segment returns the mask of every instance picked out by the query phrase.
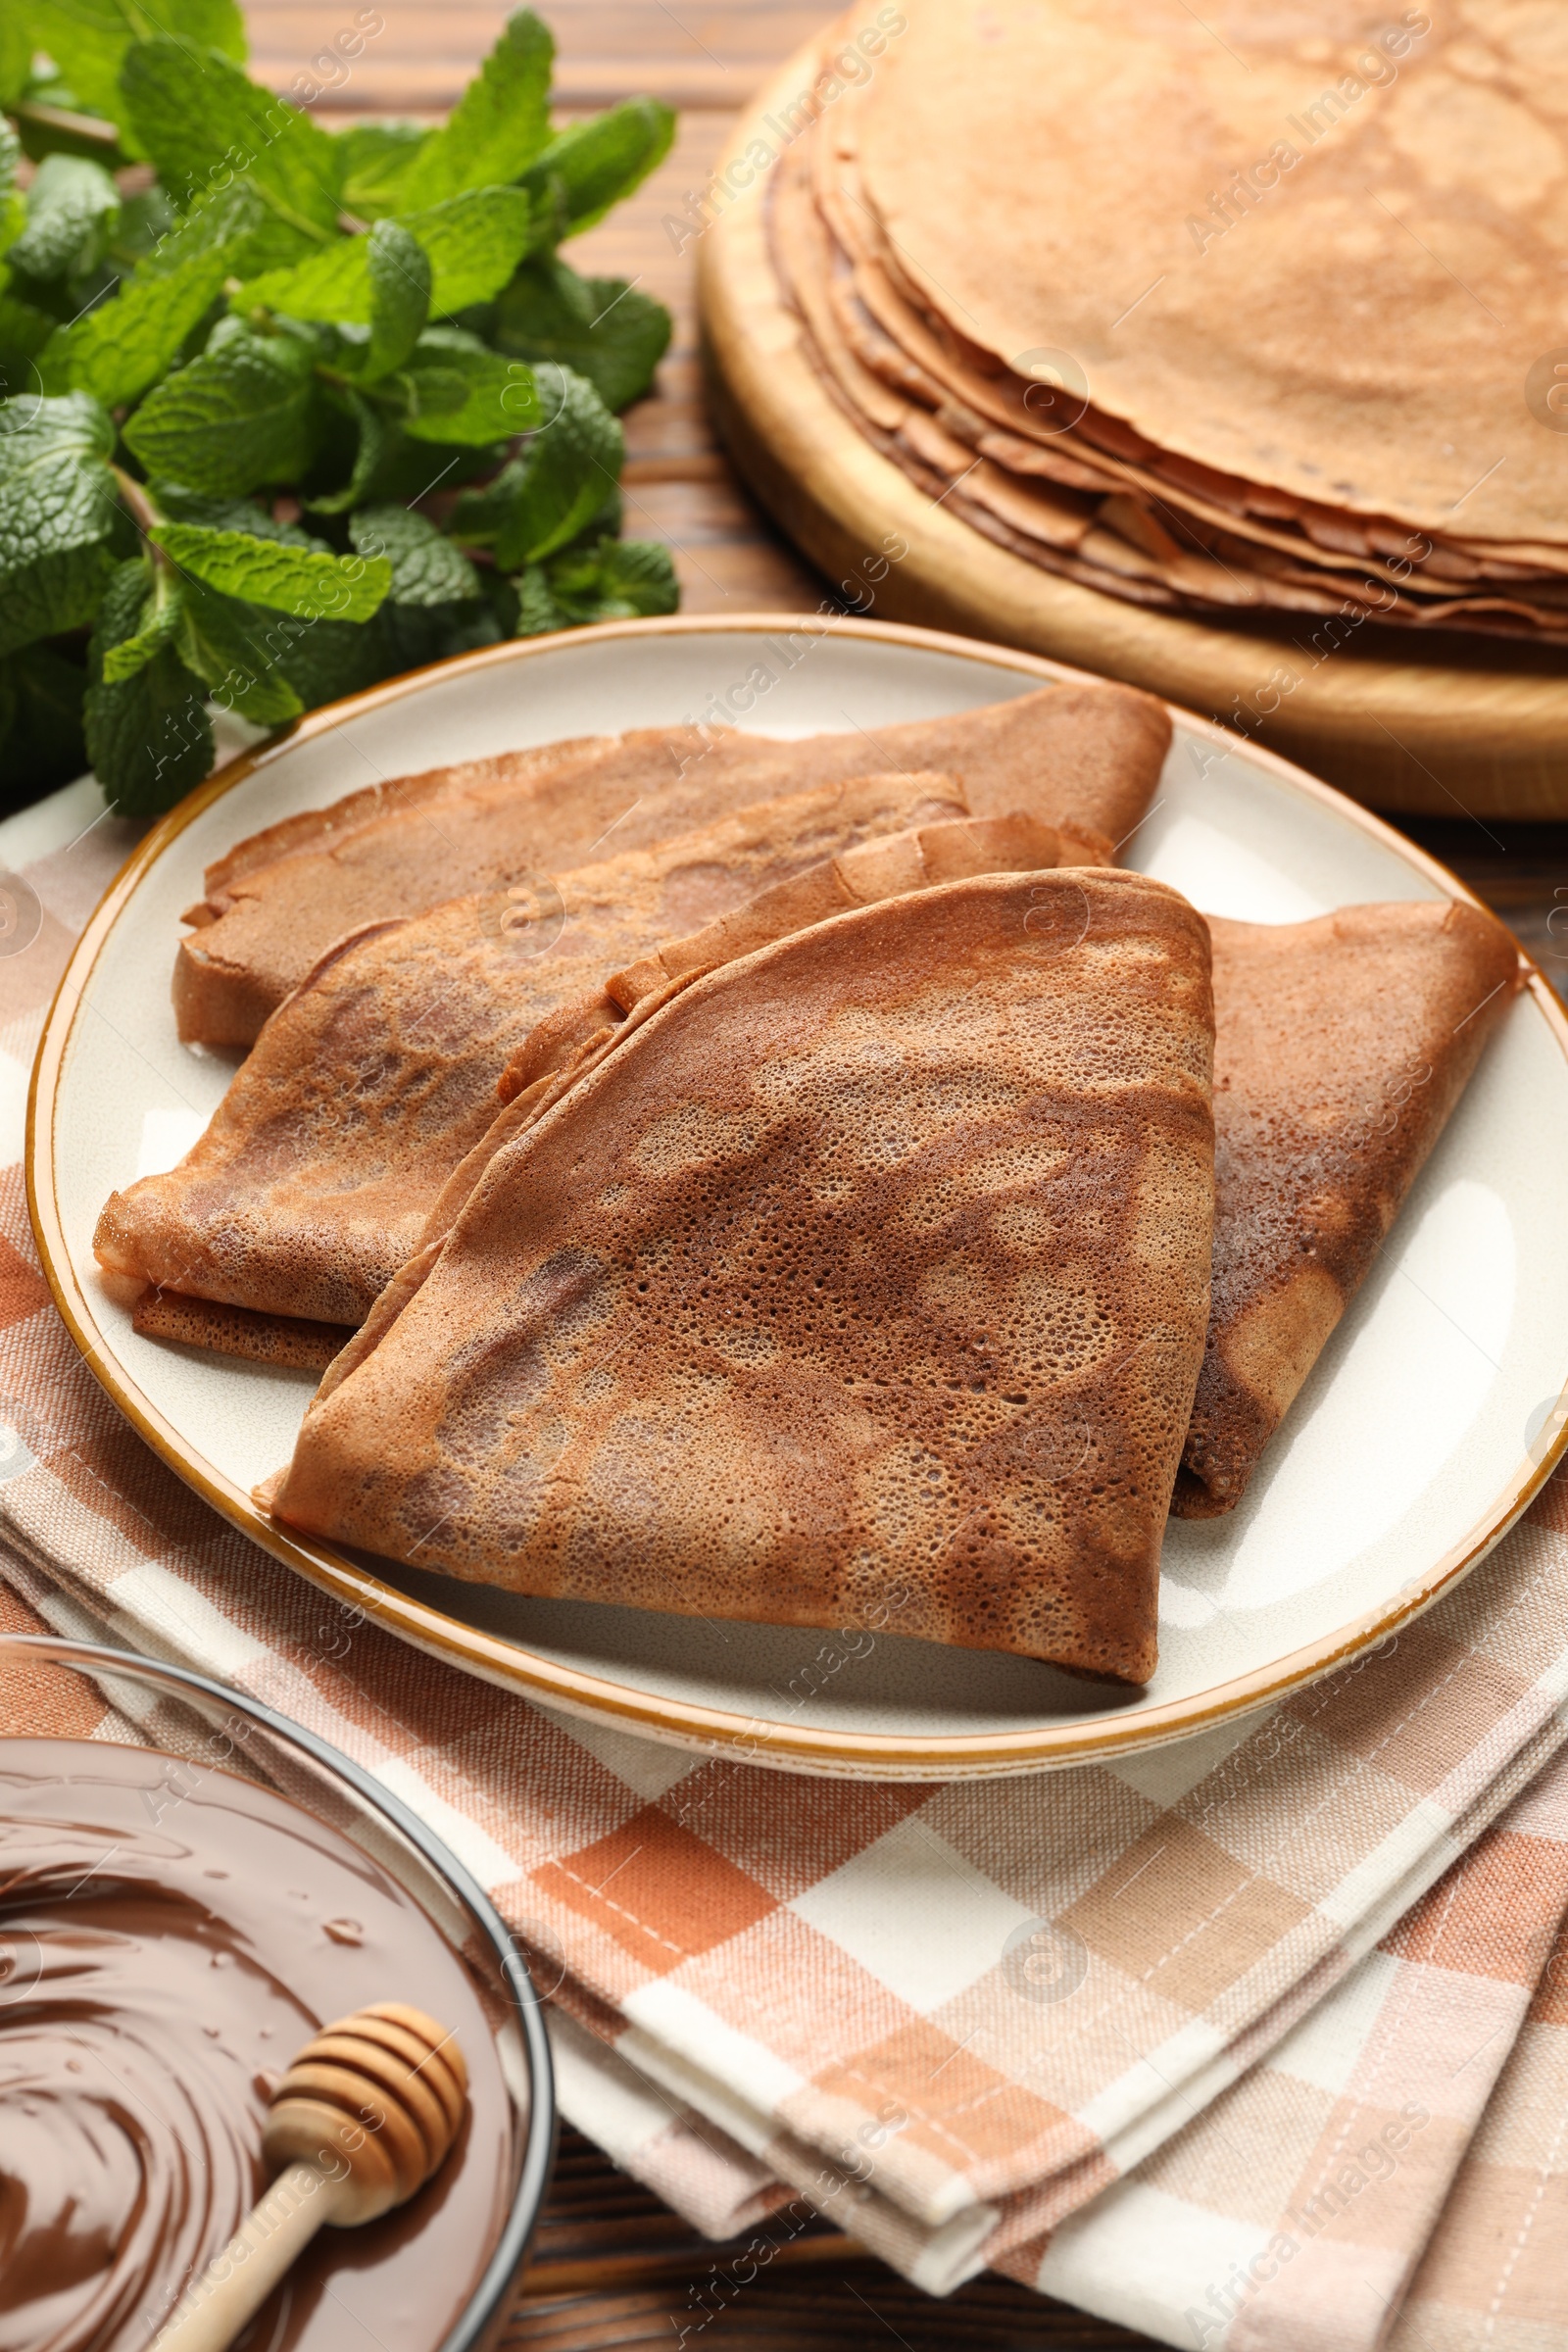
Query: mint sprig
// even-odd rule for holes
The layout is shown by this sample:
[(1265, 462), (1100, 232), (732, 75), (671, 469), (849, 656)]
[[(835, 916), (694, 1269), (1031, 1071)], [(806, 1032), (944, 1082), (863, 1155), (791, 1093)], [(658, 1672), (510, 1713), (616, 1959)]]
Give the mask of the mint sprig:
[[(30, 36), (29, 49), (46, 53), (64, 75), (79, 112), (120, 125), (122, 151), (139, 156), (142, 151), (128, 142), (120, 102), (120, 72), (138, 28), (145, 29), (150, 22), (200, 48), (217, 49), (242, 65), (247, 51), (243, 24), (236, 0), (175, 0), (175, 5), (160, 5), (154, 20), (115, 0), (26, 0), (14, 11)], [(17, 89), (5, 92), (6, 102), (26, 96), (26, 72)]]
[(400, 210), (433, 206), (466, 190), (515, 182), (549, 142), (553, 40), (544, 24), (529, 11), (513, 16), (492, 52), (442, 128), (431, 133), (412, 158), (397, 189)]
[[(489, 299), (504, 287), (541, 231), (533, 200), (519, 188), (498, 187), (466, 191), (427, 210), (401, 216), (401, 225), (420, 244), (431, 266), (431, 304), (442, 313), (455, 313)], [(270, 270), (235, 289), (231, 299), (238, 310), (266, 308), (301, 318), (368, 323), (374, 304), (368, 239), (347, 237), (321, 249), (291, 269)]]
[[(114, 805), (140, 815), (165, 808), (208, 771), (214, 707), (270, 727), (412, 665), (516, 634), (674, 608), (678, 595), (666, 551), (618, 538), (622, 434), (613, 413), (646, 390), (669, 336), (668, 315), (633, 285), (578, 275), (556, 248), (632, 190), (667, 149), (674, 120), (654, 101), (636, 101), (562, 130), (551, 124), (552, 36), (530, 10), (515, 14), (446, 125), (361, 124), (338, 134), (246, 76), (243, 26), (231, 0), (162, 0), (155, 20), (128, 0), (25, 0), (0, 40), (0, 748), (12, 806), (93, 761)], [(146, 159), (157, 179), (122, 178), (126, 159)], [(61, 116), (90, 121), (59, 151)], [(24, 145), (37, 162), (24, 190), (17, 170)]]

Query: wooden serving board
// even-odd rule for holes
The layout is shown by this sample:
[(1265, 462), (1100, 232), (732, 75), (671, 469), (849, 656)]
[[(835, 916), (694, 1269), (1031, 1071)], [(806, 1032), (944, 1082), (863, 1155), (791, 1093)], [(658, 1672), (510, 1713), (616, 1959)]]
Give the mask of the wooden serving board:
[[(713, 402), (731, 454), (757, 495), (857, 610), (1009, 644), (1134, 683), (1259, 740), (1368, 804), (1410, 814), (1543, 819), (1568, 817), (1568, 656), (1496, 639), (1438, 657), (1411, 646), (1408, 633), (1366, 622), (1336, 647), (1321, 618), (1304, 616), (1281, 626), (1219, 626), (1124, 603), (1052, 574), (1000, 547), (928, 497), (864, 439), (820, 380), (770, 263), (764, 226), (765, 172), (721, 211), (697, 240), (700, 303)], [(810, 86), (816, 64), (809, 45), (785, 66), (738, 121), (718, 174), (760, 137), (776, 147), (776, 124)], [(892, 533), (909, 552), (882, 575), (878, 557)]]

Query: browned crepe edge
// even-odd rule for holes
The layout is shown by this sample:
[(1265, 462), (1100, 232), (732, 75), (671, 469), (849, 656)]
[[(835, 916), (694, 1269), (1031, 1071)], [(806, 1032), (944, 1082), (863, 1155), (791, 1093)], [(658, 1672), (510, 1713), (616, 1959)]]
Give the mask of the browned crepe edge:
[(140, 1336), (262, 1363), (322, 1371), (355, 1335), (351, 1328), (213, 1302), (166, 1289), (148, 1288), (132, 1310), (132, 1329)]

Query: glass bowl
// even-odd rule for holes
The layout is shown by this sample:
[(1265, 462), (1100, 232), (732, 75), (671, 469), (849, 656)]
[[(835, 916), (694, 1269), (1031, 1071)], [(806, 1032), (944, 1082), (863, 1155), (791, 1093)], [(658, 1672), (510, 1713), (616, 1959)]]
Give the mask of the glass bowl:
[[(492, 2033), (511, 2124), (511, 2178), (491, 2250), (460, 2315), (428, 2352), (481, 2352), (504, 2328), (547, 2187), (554, 2155), (556, 2117), (550, 2052), (540, 2004), (521, 1953), (498, 1911), (466, 1868), (397, 1796), (329, 1743), (266, 1705), (195, 1673), (127, 1651), (54, 1637), (0, 1634), (0, 1823), (6, 1818), (5, 1758), (10, 1740), (93, 1740), (137, 1747), (170, 1759), (170, 1787), (216, 1769), (255, 1783), (323, 1821), (372, 1860), (424, 1914), (465, 1968)], [(108, 2341), (141, 2341), (133, 2318)], [(426, 2352), (425, 2344), (398, 2343), (394, 2352)]]

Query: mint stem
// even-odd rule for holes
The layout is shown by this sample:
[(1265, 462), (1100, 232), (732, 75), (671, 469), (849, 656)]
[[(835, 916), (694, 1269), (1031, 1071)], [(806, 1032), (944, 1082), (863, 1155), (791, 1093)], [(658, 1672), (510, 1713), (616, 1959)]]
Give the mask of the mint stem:
[(122, 501), (142, 534), (155, 566), (168, 566), (168, 560), (152, 535), (154, 529), (164, 518), (143, 484), (139, 483), (118, 465), (112, 467)]
[(5, 110), (18, 122), (79, 143), (101, 147), (111, 154), (118, 153), (119, 137), (116, 125), (99, 119), (32, 100), (18, 99)]

